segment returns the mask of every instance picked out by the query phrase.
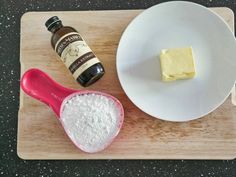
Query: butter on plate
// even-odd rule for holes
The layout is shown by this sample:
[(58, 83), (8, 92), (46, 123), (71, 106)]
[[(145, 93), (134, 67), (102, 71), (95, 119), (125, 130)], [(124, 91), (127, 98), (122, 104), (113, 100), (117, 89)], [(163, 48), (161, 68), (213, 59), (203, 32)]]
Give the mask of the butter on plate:
[(162, 80), (165, 81), (172, 81), (180, 79), (186, 79), (193, 78), (195, 75), (195, 70), (193, 52), (191, 47), (186, 48), (182, 48), (166, 49), (161, 50), (160, 58), (162, 74)]

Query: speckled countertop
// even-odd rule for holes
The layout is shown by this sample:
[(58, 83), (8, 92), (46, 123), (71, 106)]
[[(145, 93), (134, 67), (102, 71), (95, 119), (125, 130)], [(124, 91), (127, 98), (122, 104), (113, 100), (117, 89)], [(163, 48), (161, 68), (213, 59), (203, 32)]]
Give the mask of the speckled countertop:
[[(17, 125), (17, 117), (19, 101), (19, 79), (20, 75), (19, 52), (20, 26), (20, 18), (26, 11), (44, 11), (53, 10), (57, 11), (80, 10), (117, 9), (143, 9), (164, 1), (162, 0), (142, 0), (138, 1), (134, 0), (92, 0), (88, 1), (78, 0), (53, 0), (49, 1), (29, 0), (0, 0), (0, 90), (0, 176), (7, 177), (19, 176), (22, 177), (26, 176), (33, 177), (44, 177), (48, 176), (59, 177), (63, 176), (67, 177), (80, 176), (96, 176), (100, 177), (107, 176), (143, 176), (152, 177), (156, 176), (165, 177), (186, 177), (236, 177), (236, 160), (224, 161), (208, 161), (162, 160), (95, 160), (91, 161), (87, 160), (77, 161), (26, 161), (21, 159), (17, 156), (16, 149)], [(195, 0), (195, 2), (208, 6), (226, 6), (236, 11), (236, 0)]]

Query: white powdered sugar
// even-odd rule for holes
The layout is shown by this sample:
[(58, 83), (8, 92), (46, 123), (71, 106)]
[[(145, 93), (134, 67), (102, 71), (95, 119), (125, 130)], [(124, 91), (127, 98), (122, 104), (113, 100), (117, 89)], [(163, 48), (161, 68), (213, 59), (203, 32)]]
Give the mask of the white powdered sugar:
[(117, 133), (120, 113), (115, 102), (107, 97), (97, 94), (82, 94), (84, 95), (77, 94), (67, 101), (64, 105), (61, 114), (61, 121), (67, 133), (71, 140), (83, 150), (87, 152), (96, 152), (103, 149), (106, 145), (115, 135)]

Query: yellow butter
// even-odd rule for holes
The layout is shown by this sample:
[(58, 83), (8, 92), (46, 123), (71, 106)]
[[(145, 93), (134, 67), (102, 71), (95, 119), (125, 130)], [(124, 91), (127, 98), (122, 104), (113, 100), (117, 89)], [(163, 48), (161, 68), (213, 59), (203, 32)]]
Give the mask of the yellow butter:
[(162, 74), (162, 80), (165, 81), (172, 81), (180, 79), (185, 79), (192, 78), (195, 76), (195, 72), (194, 59), (192, 49), (193, 48), (190, 47), (186, 48), (181, 48), (169, 49), (165, 49), (161, 50), (160, 58)]

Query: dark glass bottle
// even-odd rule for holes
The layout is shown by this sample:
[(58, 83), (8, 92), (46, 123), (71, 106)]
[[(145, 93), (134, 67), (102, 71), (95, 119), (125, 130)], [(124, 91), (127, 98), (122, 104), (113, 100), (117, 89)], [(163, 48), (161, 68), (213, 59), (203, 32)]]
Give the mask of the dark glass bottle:
[(73, 28), (69, 26), (63, 26), (62, 22), (56, 15), (46, 21), (45, 25), (48, 30), (52, 32), (51, 43), (52, 46), (66, 66), (70, 70), (74, 77), (81, 85), (85, 87), (90, 85), (95, 82), (103, 76), (105, 72), (104, 68), (99, 60), (86, 43), (78, 32)]

